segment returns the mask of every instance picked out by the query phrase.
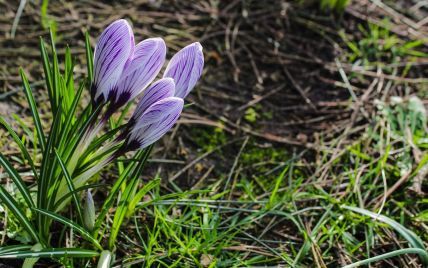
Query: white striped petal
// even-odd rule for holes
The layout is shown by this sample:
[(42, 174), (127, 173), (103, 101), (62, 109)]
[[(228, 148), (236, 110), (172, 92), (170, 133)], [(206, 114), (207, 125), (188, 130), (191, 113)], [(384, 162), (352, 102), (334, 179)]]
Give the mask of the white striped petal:
[(202, 45), (198, 42), (189, 45), (177, 52), (170, 61), (164, 73), (164, 77), (170, 77), (174, 79), (176, 85), (175, 94), (176, 97), (185, 98), (195, 86), (201, 75), (204, 64), (204, 59), (202, 51)]

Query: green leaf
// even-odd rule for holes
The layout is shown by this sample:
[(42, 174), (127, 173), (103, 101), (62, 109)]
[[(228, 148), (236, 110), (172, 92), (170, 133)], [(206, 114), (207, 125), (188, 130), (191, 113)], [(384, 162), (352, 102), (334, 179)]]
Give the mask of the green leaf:
[(97, 268), (100, 268), (111, 267), (112, 254), (111, 252), (107, 250), (103, 250), (101, 253), (97, 266)]
[(82, 235), (86, 240), (90, 242), (99, 249), (102, 250), (102, 248), (98, 241), (92, 237), (90, 233), (83, 227), (77, 224), (66, 218), (55, 213), (50, 212), (45, 210), (34, 208), (33, 209), (33, 210), (39, 213), (47, 216), (73, 229)]
[(120, 204), (116, 211), (111, 229), (109, 240), (109, 248), (111, 249), (113, 248), (119, 231), (127, 212), (128, 207), (131, 203), (132, 199), (134, 198), (134, 194), (137, 186), (138, 186), (139, 176), (141, 173), (153, 147), (152, 145), (146, 149), (140, 160), (133, 170), (133, 171), (130, 177), (131, 181), (126, 188), (120, 200)]
[(54, 98), (53, 94), (52, 75), (52, 71), (47, 51), (43, 40), (40, 36), (40, 48), (43, 64), (43, 66), (48, 93), (49, 99), (51, 104), (55, 102), (55, 105), (51, 107), (56, 107), (55, 99)]
[(129, 203), (129, 204), (126, 210), (126, 218), (130, 218), (134, 212), (136, 206), (146, 194), (157, 186), (159, 185), (160, 181), (159, 179), (154, 179), (156, 180), (152, 180), (141, 188), (138, 192), (132, 199)]
[(428, 255), (426, 251), (418, 248), (405, 248), (407, 249), (403, 249), (397, 250), (380, 255), (370, 258), (363, 260), (344, 266), (343, 268), (351, 268), (363, 266), (373, 262), (378, 261), (384, 260), (389, 258), (405, 254), (417, 254), (422, 258), (420, 259), (427, 258), (428, 258)]
[(75, 189), (73, 192), (70, 192), (66, 194), (60, 199), (59, 199), (55, 205), (54, 210), (58, 210), (57, 209), (61, 204), (75, 193), (79, 193), (85, 190), (90, 189), (97, 188), (106, 187), (106, 184), (102, 183), (99, 183), (95, 184), (91, 184), (85, 185)]
[(20, 150), (24, 157), (28, 162), (34, 174), (36, 181), (38, 181), (38, 174), (33, 161), (28, 151), (22, 141), (17, 134), (12, 128), (3, 118), (4, 117), (0, 117), (0, 124), (4, 126), (13, 139), (17, 144), (20, 149)]
[(70, 192), (73, 193), (72, 196), (79, 218), (80, 222), (83, 223), (83, 216), (82, 209), (80, 205), (79, 199), (75, 191), (74, 185), (71, 177), (67, 170), (67, 169), (64, 163), (56, 150), (55, 149), (55, 153), (57, 160), (58, 158), (59, 163), (65, 178)]
[[(46, 149), (43, 154), (43, 158), (41, 166), (40, 178), (40, 182), (38, 183), (37, 208), (50, 208), (55, 199), (55, 190), (59, 181), (58, 177), (55, 173), (57, 170), (57, 160), (53, 154), (53, 149), (56, 144), (56, 140), (61, 138), (58, 134), (58, 130), (62, 112), (61, 105), (59, 105), (59, 108), (54, 116), (53, 121), (48, 138), (47, 143)], [(49, 234), (49, 225), (47, 221), (46, 223), (43, 215), (39, 214), (38, 221), (39, 229), (43, 229), (43, 237), (47, 237)]]
[(34, 240), (35, 241), (40, 242), (39, 238), (35, 229), (28, 218), (26, 216), (17, 203), (9, 193), (5, 190), (3, 186), (0, 186), (0, 198), (7, 207), (17, 218), (21, 224), (23, 228), (27, 231)]
[(11, 245), (13, 246), (8, 246), (0, 247), (0, 254), (6, 253), (14, 251), (22, 251), (31, 249), (32, 246), (30, 245)]
[(99, 252), (93, 250), (89, 250), (76, 248), (49, 248), (47, 249), (43, 249), (39, 251), (30, 251), (32, 250), (24, 251), (12, 251), (5, 253), (0, 253), (0, 258), (6, 259), (27, 258), (57, 258), (66, 257), (87, 258), (99, 256)]
[(31, 197), (29, 190), (19, 174), (18, 173), (7, 160), (1, 152), (0, 154), (0, 164), (4, 167), (6, 171), (9, 175), (12, 180), (15, 184), (22, 195), (27, 204), (30, 208), (35, 206), (35, 205)]
[(80, 85), (76, 95), (75, 95), (72, 103), (69, 109), (68, 109), (66, 117), (64, 123), (64, 127), (61, 132), (61, 137), (65, 137), (64, 138), (60, 140), (60, 144), (58, 147), (62, 152), (64, 147), (64, 146), (68, 145), (70, 141), (69, 138), (72, 138), (69, 136), (71, 136), (69, 132), (73, 133), (75, 131), (70, 131), (75, 124), (75, 113), (84, 88), (85, 84), (83, 81)]
[[(422, 250), (426, 252), (423, 242), (416, 234), (402, 225), (395, 221), (385, 216), (371, 212), (371, 211), (361, 208), (343, 205), (342, 208), (364, 215), (368, 216), (374, 219), (382, 222), (388, 225), (394, 229), (406, 239), (410, 243), (413, 248), (417, 248)], [(428, 265), (428, 254), (424, 255), (420, 255), (422, 262), (426, 265)]]
[[(22, 268), (33, 268), (35, 264), (36, 264), (39, 259), (40, 258), (26, 258), (22, 266)], [(43, 249), (43, 247), (39, 242), (29, 249), (32, 251), (39, 251)]]
[(86, 54), (87, 66), (88, 76), (88, 80), (91, 81), (93, 80), (93, 54), (90, 42), (90, 37), (88, 32), (86, 32), (85, 35), (85, 42)]
[(112, 205), (120, 188), (129, 176), (130, 173), (133, 172), (130, 178), (132, 178), (141, 174), (142, 169), (150, 154), (152, 146), (150, 146), (144, 150), (138, 151), (135, 157), (138, 161), (128, 164), (124, 171), (120, 175), (120, 176), (113, 186), (98, 216), (96, 222), (94, 226), (94, 236), (98, 236), (98, 231), (104, 219)]
[(46, 142), (41, 123), (36, 103), (34, 98), (27, 78), (22, 68), (21, 67), (19, 71), (22, 79), (24, 90), (31, 112), (35, 126), (42, 151), (43, 153), (46, 147)]

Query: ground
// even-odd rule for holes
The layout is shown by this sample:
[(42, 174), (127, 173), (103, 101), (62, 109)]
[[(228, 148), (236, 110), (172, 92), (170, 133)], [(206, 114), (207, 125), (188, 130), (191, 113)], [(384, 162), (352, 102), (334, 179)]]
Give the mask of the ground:
[[(143, 202), (121, 233), (116, 262), (143, 263), (147, 266), (216, 267), (277, 265), (312, 267), (336, 267), (412, 246), (402, 235), (387, 222), (350, 211), (346, 206), (362, 208), (394, 220), (420, 237), (427, 247), (428, 234), (427, 167), (428, 134), (425, 108), (428, 102), (427, 77), (428, 4), (416, 1), (353, 0), (344, 10), (321, 8), (317, 1), (172, 1), (51, 1), (45, 11), (38, 3), (28, 2), (15, 27), (11, 27), (17, 16), (18, 3), (0, 0), (0, 10), (4, 11), (0, 19), (0, 114), (17, 129), (31, 123), (18, 71), (21, 66), (28, 75), (41, 110), (44, 127), (48, 129), (51, 123), (38, 46), (40, 36), (48, 40), (48, 25), (54, 27), (59, 54), (63, 55), (67, 44), (75, 57), (77, 77), (86, 75), (84, 35), (88, 29), (93, 46), (99, 33), (112, 20), (125, 18), (132, 22), (137, 40), (157, 36), (165, 38), (170, 56), (185, 45), (197, 40), (204, 46), (205, 65), (202, 79), (187, 100), (190, 104), (172, 132), (157, 145), (141, 181), (142, 185), (155, 178), (160, 178), (161, 184), (147, 198), (160, 198), (158, 202), (146, 207)], [(21, 165), (19, 152), (4, 131), (0, 130), (0, 148), (22, 174), (29, 168)], [(423, 267), (418, 255), (407, 254), (377, 261), (373, 266)], [(102, 181), (110, 186), (118, 173), (113, 166), (103, 173)], [(95, 191), (95, 202), (102, 202), (105, 192)], [(14, 243), (13, 239), (3, 236), (2, 243)]]

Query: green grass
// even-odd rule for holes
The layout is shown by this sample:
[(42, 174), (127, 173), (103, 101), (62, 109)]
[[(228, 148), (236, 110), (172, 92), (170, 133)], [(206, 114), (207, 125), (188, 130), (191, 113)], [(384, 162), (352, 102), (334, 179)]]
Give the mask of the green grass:
[[(36, 198), (42, 205), (44, 201), (34, 189), (27, 193), (22, 170), (37, 170), (50, 165), (42, 162), (42, 154), (50, 145), (44, 133), (51, 126), (35, 115), (32, 123), (15, 115), (19, 129), (18, 134), (3, 120), (10, 140), (15, 142), (20, 152), (2, 160), (2, 166), (8, 170), (10, 180), (0, 190), (3, 201), (0, 205), (1, 218), (6, 230), (0, 233), (7, 241), (0, 248), (0, 258), (32, 258), (48, 257), (50, 262), (78, 267), (94, 267), (113, 258), (114, 265), (132, 265), (146, 267), (239, 267), (283, 265), (289, 267), (354, 267), (371, 263), (375, 267), (415, 265), (428, 266), (427, 242), (428, 238), (428, 199), (422, 197), (428, 166), (428, 146), (427, 115), (422, 99), (425, 93), (421, 90), (414, 94), (372, 99), (373, 108), (361, 124), (363, 128), (348, 135), (341, 133), (332, 139), (321, 142), (315, 149), (288, 148), (251, 137), (239, 139), (230, 146), (223, 146), (235, 138), (218, 128), (193, 127), (188, 131), (199, 156), (215, 150), (208, 160), (197, 162), (195, 169), (206, 171), (214, 161), (213, 172), (192, 190), (192, 185), (181, 186), (156, 173), (143, 172), (143, 168), (150, 151), (138, 153), (139, 163), (130, 161), (118, 162), (106, 175), (113, 185), (95, 180), (80, 190), (93, 189), (95, 203), (93, 208), (88, 204), (88, 198), (73, 191), (73, 185), (69, 183), (71, 204), (66, 212), (54, 213), (47, 207), (34, 207), (31, 198)], [(424, 57), (422, 40), (403, 40), (384, 28), (369, 24), (361, 24), (356, 32), (341, 35), (344, 54), (340, 55), (343, 62), (360, 65), (365, 68), (379, 67), (387, 73), (395, 73), (389, 65)], [(59, 78), (58, 62), (53, 62), (55, 77), (46, 77), (48, 91), (56, 112), (62, 104), (68, 110), (73, 103), (74, 95), (68, 95), (64, 102), (59, 102), (53, 84), (64, 82)], [(269, 120), (271, 115), (259, 104), (246, 110), (243, 119), (249, 124), (256, 124), (259, 119)], [(68, 181), (72, 180), (65, 167), (61, 154), (52, 148), (51, 153), (56, 162), (54, 171)], [(28, 82), (23, 74), (25, 92), (33, 115), (37, 114), (36, 102), (32, 98)], [(348, 1), (321, 1), (322, 8), (343, 9)], [(356, 73), (348, 72), (351, 82), (364, 84), (365, 78)], [(45, 228), (43, 224), (54, 221), (61, 226), (53, 230)], [(388, 86), (412, 87), (404, 83), (387, 81)], [(413, 67), (400, 69), (400, 75), (404, 77), (411, 72)], [(71, 54), (64, 66), (72, 70)], [(49, 241), (53, 243), (41, 250), (37, 247)], [(44, 54), (46, 70), (52, 67), (46, 64), (48, 55)], [(111, 122), (113, 129), (120, 122)], [(94, 219), (88, 224), (84, 218)], [(73, 248), (64, 249), (71, 242)], [(89, 63), (88, 78), (92, 69)], [(367, 112), (363, 105), (360, 112)], [(357, 123), (351, 130), (360, 127)], [(328, 138), (321, 135), (321, 141)]]

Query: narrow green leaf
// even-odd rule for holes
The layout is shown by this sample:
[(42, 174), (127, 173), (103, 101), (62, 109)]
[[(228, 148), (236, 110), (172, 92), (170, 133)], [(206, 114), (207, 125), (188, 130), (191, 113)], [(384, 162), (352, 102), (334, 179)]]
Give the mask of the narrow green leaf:
[(363, 260), (344, 266), (343, 268), (351, 268), (360, 267), (364, 265), (370, 264), (370, 263), (387, 259), (393, 257), (405, 254), (418, 254), (421, 258), (422, 259), (428, 259), (428, 255), (427, 252), (419, 248), (405, 248), (407, 249), (403, 249), (397, 250), (380, 255), (370, 258)]
[[(57, 160), (53, 154), (53, 150), (56, 146), (56, 140), (61, 138), (58, 132), (59, 124), (61, 120), (61, 115), (62, 111), (61, 107), (61, 103), (59, 103), (59, 108), (54, 116), (53, 121), (48, 138), (45, 153), (44, 151), (41, 167), (40, 177), (40, 181), (38, 184), (37, 207), (49, 209), (55, 197), (55, 188), (59, 182), (58, 176), (54, 176), (59, 174), (59, 168), (57, 164)], [(43, 231), (43, 237), (48, 236), (49, 232), (49, 225), (47, 221), (42, 214), (38, 214), (38, 219), (39, 229)], [(57, 171), (58, 168), (58, 174), (55, 174)]]
[(97, 268), (104, 268), (111, 267), (112, 254), (111, 252), (107, 250), (103, 250), (101, 253), (97, 266)]
[(36, 103), (34, 98), (27, 78), (22, 68), (21, 67), (19, 71), (21, 76), (24, 88), (24, 92), (26, 96), (31, 112), (35, 126), (42, 151), (43, 153), (44, 151), (46, 146), (46, 142), (41, 123)]
[[(22, 268), (33, 268), (35, 264), (36, 264), (39, 259), (40, 258), (26, 258), (22, 266)], [(29, 249), (32, 251), (39, 251), (43, 249), (43, 244), (42, 246), (39, 242)]]
[(111, 229), (109, 240), (109, 248), (111, 249), (114, 247), (117, 236), (123, 221), (126, 215), (127, 210), (134, 195), (139, 180), (139, 176), (141, 173), (153, 147), (151, 144), (145, 151), (140, 160), (133, 170), (131, 177), (130, 175), (131, 181), (126, 188), (121, 198), (120, 204), (116, 211)]
[(35, 241), (40, 242), (36, 231), (29, 220), (16, 202), (10, 194), (5, 190), (3, 186), (0, 186), (0, 198), (10, 211), (14, 214), (21, 224), (22, 226), (29, 234), (34, 240)]
[(86, 240), (90, 242), (96, 247), (101, 250), (102, 250), (102, 248), (98, 241), (92, 237), (90, 233), (83, 227), (77, 224), (66, 218), (55, 213), (50, 212), (45, 210), (34, 208), (32, 209), (37, 212), (47, 216), (73, 229), (82, 235)]
[(67, 110), (67, 115), (65, 120), (64, 123), (64, 127), (61, 133), (61, 137), (63, 137), (60, 141), (60, 145), (57, 147), (62, 151), (63, 147), (64, 147), (66, 143), (68, 145), (70, 141), (67, 137), (71, 136), (69, 132), (70, 132), (70, 128), (71, 130), (74, 125), (75, 121), (75, 113), (84, 88), (85, 82), (82, 82), (80, 85), (76, 95), (75, 95), (72, 103), (68, 111)]
[(97, 218), (96, 222), (94, 226), (94, 234), (95, 238), (98, 234), (98, 231), (101, 226), (102, 222), (113, 204), (117, 194), (119, 192), (120, 188), (125, 181), (128, 177), (131, 172), (133, 171), (134, 176), (138, 170), (137, 165), (144, 166), (144, 164), (147, 160), (150, 154), (152, 146), (151, 146), (146, 149), (138, 152), (135, 157), (138, 161), (129, 163), (124, 171), (120, 175), (120, 176), (113, 186), (105, 202), (104, 203), (102, 208)]
[(64, 163), (56, 150), (55, 149), (55, 153), (57, 160), (58, 158), (59, 163), (65, 178), (70, 192), (74, 194), (72, 194), (73, 201), (74, 201), (78, 216), (79, 216), (80, 223), (83, 223), (83, 216), (82, 209), (80, 204), (79, 199), (76, 193), (75, 192), (74, 183), (73, 185), (72, 179), (69, 173), (68, 172), (66, 167)]
[(132, 199), (129, 203), (129, 204), (126, 210), (126, 218), (130, 218), (133, 214), (136, 206), (146, 194), (157, 186), (159, 185), (160, 181), (159, 179), (154, 179), (156, 180), (152, 180), (141, 188), (137, 193)]
[[(394, 229), (399, 233), (410, 243), (412, 247), (420, 249), (426, 251), (425, 247), (422, 240), (413, 232), (397, 222), (385, 216), (371, 212), (371, 211), (361, 208), (343, 205), (342, 208), (364, 215), (368, 216), (374, 219), (382, 222), (388, 225)], [(428, 254), (423, 255), (419, 255), (422, 257), (422, 261), (424, 265), (428, 265)]]
[(85, 35), (85, 42), (86, 54), (87, 66), (88, 76), (88, 80), (91, 81), (93, 80), (93, 54), (90, 42), (90, 37), (88, 32), (86, 32)]
[(22, 195), (27, 204), (30, 208), (35, 206), (35, 205), (31, 197), (29, 190), (21, 177), (18, 173), (7, 160), (1, 152), (0, 155), (0, 163), (5, 169), (8, 174), (17, 187), (19, 191)]
[(107, 185), (103, 183), (97, 183), (95, 184), (91, 184), (85, 185), (75, 189), (75, 190), (66, 194), (60, 199), (57, 201), (54, 207), (54, 211), (56, 211), (59, 206), (66, 200), (70, 198), (73, 194), (82, 192), (82, 191), (90, 189), (106, 187)]
[(22, 141), (17, 134), (12, 128), (3, 118), (4, 117), (0, 117), (0, 124), (3, 125), (16, 143), (20, 149), (20, 150), (24, 157), (28, 162), (34, 174), (36, 181), (38, 181), (38, 173), (36, 169), (33, 161), (28, 151)]
[(49, 248), (47, 249), (43, 249), (39, 251), (13, 251), (1, 254), (0, 253), (0, 258), (6, 259), (27, 258), (55, 258), (68, 257), (83, 258), (87, 258), (99, 256), (100, 253), (96, 251), (76, 248)]
[(55, 104), (51, 107), (56, 107), (56, 104), (53, 95), (52, 75), (52, 70), (49, 59), (45, 44), (42, 38), (40, 36), (40, 47), (43, 64), (43, 66), (48, 93), (49, 99), (51, 104), (53, 103)]
[(30, 245), (11, 245), (13, 246), (8, 246), (0, 247), (0, 254), (6, 253), (14, 251), (22, 251), (31, 249), (32, 246)]

